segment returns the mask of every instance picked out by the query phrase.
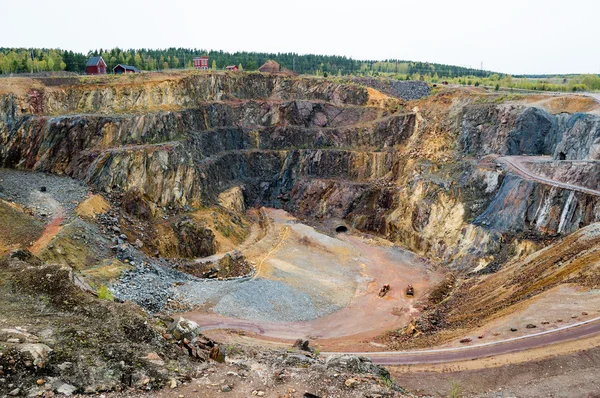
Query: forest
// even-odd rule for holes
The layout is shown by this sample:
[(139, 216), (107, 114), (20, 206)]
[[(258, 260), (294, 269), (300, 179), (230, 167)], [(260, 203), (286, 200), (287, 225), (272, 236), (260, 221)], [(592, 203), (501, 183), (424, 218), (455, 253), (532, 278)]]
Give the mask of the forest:
[(118, 64), (132, 65), (143, 71), (155, 71), (192, 68), (192, 60), (194, 56), (208, 55), (212, 70), (221, 70), (230, 65), (237, 65), (241, 71), (255, 71), (265, 62), (270, 59), (277, 61), (281, 66), (301, 74), (308, 74), (320, 76), (380, 76), (401, 80), (423, 80), (433, 84), (443, 83), (513, 89), (544, 91), (600, 91), (600, 76), (594, 74), (553, 76), (549, 75), (514, 76), (480, 69), (434, 63), (390, 59), (386, 60), (358, 60), (342, 56), (288, 53), (230, 52), (183, 48), (123, 50), (119, 48), (93, 50), (86, 54), (57, 49), (0, 48), (0, 75), (23, 73), (60, 72), (84, 73), (88, 57), (101, 55), (107, 64), (109, 72)]
[(287, 53), (230, 52), (180, 48), (123, 50), (118, 48), (93, 50), (86, 54), (56, 49), (0, 48), (0, 73), (4, 74), (51, 71), (63, 71), (84, 73), (86, 60), (91, 56), (102, 56), (110, 71), (117, 64), (132, 65), (141, 70), (153, 71), (170, 69), (191, 68), (193, 56), (208, 55), (213, 69), (223, 69), (229, 65), (236, 65), (247, 71), (257, 70), (259, 66), (271, 58), (284, 67), (302, 74), (369, 75), (380, 73), (388, 73), (408, 75), (423, 74), (437, 75), (443, 77), (454, 77), (468, 75), (484, 77), (489, 76), (492, 72), (458, 66), (398, 60), (357, 60), (343, 56)]

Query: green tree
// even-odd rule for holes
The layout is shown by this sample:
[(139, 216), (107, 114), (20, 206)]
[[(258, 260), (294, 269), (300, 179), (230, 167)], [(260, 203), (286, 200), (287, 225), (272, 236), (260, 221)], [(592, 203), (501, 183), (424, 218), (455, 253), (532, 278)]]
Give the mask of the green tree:
[(142, 57), (138, 54), (140, 53), (136, 53), (134, 57), (134, 63), (136, 68), (141, 69), (143, 68), (143, 64)]
[(212, 63), (211, 69), (213, 70), (216, 70), (217, 69), (217, 65), (216, 60), (215, 61), (213, 58)]
[(258, 69), (258, 65), (256, 61), (255, 60), (251, 60), (247, 62), (246, 63), (246, 69), (252, 71), (252, 70), (256, 70)]

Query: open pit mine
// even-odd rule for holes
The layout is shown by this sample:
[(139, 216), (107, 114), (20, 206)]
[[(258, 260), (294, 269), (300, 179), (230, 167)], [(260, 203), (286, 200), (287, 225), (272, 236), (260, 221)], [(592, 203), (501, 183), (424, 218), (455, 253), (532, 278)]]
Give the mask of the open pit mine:
[(0, 396), (52, 396), (82, 394), (182, 397), (227, 396), (320, 397), (447, 396), (456, 385), (469, 397), (500, 388), (509, 396), (534, 396), (544, 390), (563, 397), (600, 394), (598, 383), (590, 383), (600, 364), (600, 102), (583, 95), (539, 95), (489, 91), (483, 88), (433, 87), (419, 81), (393, 82), (371, 79), (323, 78), (254, 73), (176, 72), (123, 76), (4, 78), (0, 82)]

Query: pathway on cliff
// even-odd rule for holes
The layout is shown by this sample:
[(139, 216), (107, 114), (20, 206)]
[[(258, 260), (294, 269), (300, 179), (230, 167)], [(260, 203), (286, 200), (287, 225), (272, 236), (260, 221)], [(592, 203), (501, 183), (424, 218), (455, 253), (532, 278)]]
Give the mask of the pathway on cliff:
[(531, 180), (565, 189), (577, 191), (597, 196), (600, 196), (600, 191), (577, 185), (563, 182), (555, 180), (536, 174), (528, 169), (525, 163), (538, 163), (551, 161), (551, 158), (544, 156), (507, 156), (498, 158), (496, 159), (507, 166), (509, 170), (522, 177)]

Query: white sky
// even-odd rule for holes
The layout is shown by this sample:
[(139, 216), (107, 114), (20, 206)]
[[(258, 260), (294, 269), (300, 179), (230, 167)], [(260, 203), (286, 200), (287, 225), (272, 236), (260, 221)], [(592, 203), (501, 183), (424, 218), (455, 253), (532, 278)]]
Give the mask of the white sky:
[(0, 0), (0, 47), (57, 47), (86, 53), (90, 49), (119, 47), (124, 49), (133, 48), (191, 47), (229, 51), (289, 52), (344, 55), (359, 59), (394, 59), (435, 62), (479, 68), (481, 61), (485, 69), (508, 73), (600, 73), (600, 0), (431, 0), (427, 1), (381, 0), (304, 0), (300, 1), (272, 0), (101, 0)]

